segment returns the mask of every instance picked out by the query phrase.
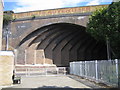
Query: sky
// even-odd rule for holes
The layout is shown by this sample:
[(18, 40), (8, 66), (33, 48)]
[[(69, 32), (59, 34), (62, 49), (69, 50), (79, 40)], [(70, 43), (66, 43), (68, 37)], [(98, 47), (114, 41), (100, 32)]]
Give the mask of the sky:
[(98, 5), (107, 4), (111, 4), (112, 0), (4, 0), (4, 11), (12, 10), (13, 11), (16, 13), (23, 12), (38, 10), (54, 9), (59, 8), (75, 7), (83, 6)]

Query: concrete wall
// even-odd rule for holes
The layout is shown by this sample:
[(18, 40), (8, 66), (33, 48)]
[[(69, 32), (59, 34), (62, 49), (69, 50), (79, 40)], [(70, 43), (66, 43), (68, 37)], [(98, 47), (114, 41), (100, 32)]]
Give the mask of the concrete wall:
[(9, 51), (0, 51), (0, 86), (7, 85), (11, 85), (12, 83), (12, 78), (14, 66), (14, 57), (13, 52)]
[(2, 29), (3, 17), (3, 5), (2, 0), (0, 0), (0, 51), (2, 47), (1, 44), (2, 46)]
[(3, 4), (2, 0), (0, 0), (0, 86), (9, 85), (13, 84), (12, 83), (12, 79), (14, 64), (14, 56), (12, 51), (1, 51), (2, 45), (2, 33), (3, 19)]

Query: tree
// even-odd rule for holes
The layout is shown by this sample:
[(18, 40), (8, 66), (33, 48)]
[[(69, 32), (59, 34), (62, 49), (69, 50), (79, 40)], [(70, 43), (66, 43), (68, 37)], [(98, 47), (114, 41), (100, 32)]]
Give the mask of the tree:
[(87, 25), (87, 29), (86, 29), (88, 33), (89, 33), (97, 40), (105, 43), (107, 39), (109, 42), (110, 40), (110, 44), (112, 51), (112, 52), (114, 56), (113, 58), (120, 58), (120, 24), (119, 26), (120, 22), (120, 2), (113, 2), (113, 3), (108, 6), (109, 7), (98, 9), (100, 10), (95, 11), (89, 19), (89, 23)]
[(12, 22), (12, 15), (8, 15), (6, 14), (4, 15), (3, 16), (3, 28), (9, 24), (10, 22), (11, 20)]
[(113, 0), (113, 2), (119, 2), (120, 0)]

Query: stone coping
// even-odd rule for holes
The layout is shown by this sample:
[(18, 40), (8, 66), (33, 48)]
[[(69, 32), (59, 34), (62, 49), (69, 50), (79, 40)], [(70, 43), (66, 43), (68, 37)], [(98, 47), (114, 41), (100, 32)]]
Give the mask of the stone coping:
[(27, 64), (25, 65), (21, 65), (18, 64), (14, 66), (34, 66), (32, 67), (37, 66), (55, 66), (57, 65), (45, 64), (37, 64), (31, 65)]
[(13, 51), (0, 51), (0, 56), (14, 56)]

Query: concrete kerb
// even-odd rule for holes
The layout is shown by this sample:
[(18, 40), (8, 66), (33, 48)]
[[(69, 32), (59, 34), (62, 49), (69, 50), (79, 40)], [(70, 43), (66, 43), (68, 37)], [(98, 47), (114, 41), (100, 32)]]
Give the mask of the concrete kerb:
[(10, 88), (18, 85), (9, 85), (7, 86), (0, 86), (0, 90), (2, 90), (4, 88)]

